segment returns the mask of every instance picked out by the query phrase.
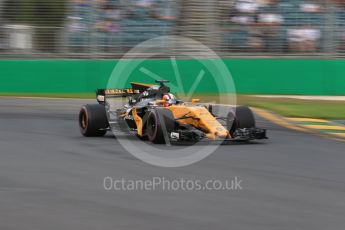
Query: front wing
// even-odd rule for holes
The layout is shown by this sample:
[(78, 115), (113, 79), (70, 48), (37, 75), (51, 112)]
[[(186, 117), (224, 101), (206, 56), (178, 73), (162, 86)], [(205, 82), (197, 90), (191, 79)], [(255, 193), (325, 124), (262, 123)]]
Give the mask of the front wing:
[(210, 139), (206, 137), (206, 135), (199, 130), (178, 130), (167, 134), (172, 142), (180, 142), (178, 141), (187, 142), (198, 142), (203, 141), (201, 142), (208, 141), (246, 141), (264, 139), (268, 139), (266, 134), (266, 130), (265, 129), (255, 128), (242, 128), (235, 130), (235, 131), (232, 136), (234, 137), (230, 138), (224, 138)]

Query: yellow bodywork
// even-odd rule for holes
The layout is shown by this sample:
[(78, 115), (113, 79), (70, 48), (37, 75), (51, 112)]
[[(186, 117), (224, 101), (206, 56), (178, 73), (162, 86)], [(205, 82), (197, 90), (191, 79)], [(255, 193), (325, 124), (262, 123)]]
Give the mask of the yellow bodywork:
[(216, 139), (217, 137), (226, 138), (230, 137), (229, 131), (225, 129), (209, 111), (205, 107), (199, 106), (174, 105), (165, 108), (168, 109), (173, 113), (174, 118), (178, 120), (182, 124), (186, 124), (191, 125), (204, 131), (207, 137), (212, 139)]
[[(217, 137), (224, 138), (230, 138), (230, 134), (228, 130), (224, 128), (222, 124), (220, 124), (217, 120), (205, 107), (199, 106), (174, 105), (163, 108), (170, 110), (177, 121), (182, 124), (191, 125), (204, 131), (207, 137), (211, 139), (216, 139)], [(137, 113), (135, 106), (132, 110), (132, 115), (136, 124), (137, 128), (137, 134), (142, 137), (143, 126), (143, 122), (141, 118)]]
[(141, 117), (138, 115), (135, 107), (133, 107), (132, 111), (132, 115), (137, 127), (137, 132), (138, 136), (142, 137), (140, 136), (144, 135), (142, 133), (143, 125)]

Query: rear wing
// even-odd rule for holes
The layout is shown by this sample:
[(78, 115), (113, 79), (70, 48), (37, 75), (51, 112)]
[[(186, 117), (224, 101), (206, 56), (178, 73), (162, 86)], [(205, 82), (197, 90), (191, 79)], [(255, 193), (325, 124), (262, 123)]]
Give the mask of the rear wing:
[(96, 98), (98, 102), (102, 104), (105, 102), (105, 98), (118, 98), (122, 97), (123, 98), (136, 95), (140, 93), (140, 91), (135, 89), (129, 88), (125, 89), (97, 89), (96, 92)]
[[(154, 86), (153, 84), (149, 84), (136, 82), (130, 82), (132, 88), (114, 89), (97, 89), (96, 94), (98, 103), (104, 104), (106, 96), (108, 98), (115, 98), (124, 97), (122, 98), (138, 95), (141, 93)], [(158, 81), (165, 83), (163, 81)]]

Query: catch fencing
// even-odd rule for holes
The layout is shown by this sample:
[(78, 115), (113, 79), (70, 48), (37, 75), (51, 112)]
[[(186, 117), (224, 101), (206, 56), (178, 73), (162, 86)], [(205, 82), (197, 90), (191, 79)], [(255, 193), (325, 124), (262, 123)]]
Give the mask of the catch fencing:
[(290, 0), (283, 1), (273, 0), (115, 0), (52, 0), (48, 1), (28, 0), (0, 0), (0, 58), (86, 58), (91, 59), (120, 57), (134, 46), (139, 43), (158, 36), (173, 35), (185, 36), (199, 41), (213, 49), (220, 57), (268, 57), (277, 56), (282, 57), (335, 58), (342, 58), (345, 52), (345, 5), (340, 1), (328, 1), (324, 0), (316, 1)]

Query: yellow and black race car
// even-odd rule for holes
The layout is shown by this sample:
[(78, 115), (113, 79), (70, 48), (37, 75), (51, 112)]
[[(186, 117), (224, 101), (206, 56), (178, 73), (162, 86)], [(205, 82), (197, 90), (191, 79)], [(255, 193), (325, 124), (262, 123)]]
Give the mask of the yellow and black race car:
[[(256, 129), (254, 116), (251, 110), (247, 107), (242, 106), (232, 107), (228, 106), (228, 113), (224, 116), (217, 116), (213, 110), (213, 105), (197, 104), (198, 100), (194, 99), (190, 104), (178, 99), (170, 92), (170, 88), (165, 84), (169, 81), (162, 80), (158, 80), (159, 85), (155, 85), (131, 82), (132, 88), (128, 89), (105, 89), (97, 90), (97, 98), (98, 104), (84, 105), (81, 109), (79, 115), (79, 124), (81, 133), (85, 136), (103, 136), (109, 130), (119, 129), (125, 132), (134, 133), (141, 138), (145, 138), (154, 143), (164, 143), (178, 141), (188, 141), (197, 142), (203, 140), (228, 140), (247, 141), (255, 139), (266, 139), (266, 130), (258, 128)], [(112, 109), (110, 105), (111, 98), (126, 98), (126, 104), (122, 108)]]

